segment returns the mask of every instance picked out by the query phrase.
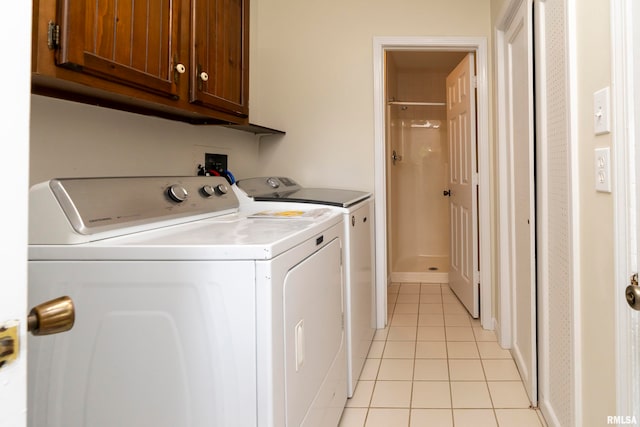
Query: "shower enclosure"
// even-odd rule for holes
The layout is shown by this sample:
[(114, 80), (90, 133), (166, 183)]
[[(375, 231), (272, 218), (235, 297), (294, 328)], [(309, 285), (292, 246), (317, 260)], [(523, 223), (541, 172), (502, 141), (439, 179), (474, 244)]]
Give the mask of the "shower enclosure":
[(388, 52), (385, 61), (385, 82), (387, 103), (386, 116), (386, 127), (387, 243), (387, 262), (392, 282), (448, 283), (449, 259), (451, 241), (449, 197), (444, 193), (448, 191), (449, 173), (448, 137), (446, 114), (446, 77), (465, 56), (466, 52), (415, 51), (400, 50)]
[(399, 282), (448, 283), (450, 233), (449, 200), (444, 194), (448, 185), (448, 146), (446, 124), (446, 112), (444, 103), (395, 102), (391, 101), (388, 108), (388, 153), (391, 153), (388, 180), (388, 227), (391, 281)]

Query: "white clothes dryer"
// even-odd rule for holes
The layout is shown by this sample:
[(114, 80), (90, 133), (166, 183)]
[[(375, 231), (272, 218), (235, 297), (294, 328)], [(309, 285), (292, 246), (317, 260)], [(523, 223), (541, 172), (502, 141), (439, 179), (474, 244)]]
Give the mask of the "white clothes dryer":
[(63, 295), (71, 296), (76, 306), (76, 323), (71, 331), (58, 335), (29, 338), (28, 367), (28, 424), (33, 427), (81, 427), (337, 426), (346, 400), (346, 355), (343, 317), (342, 216), (312, 207), (297, 217), (255, 217), (239, 209), (236, 195), (228, 189), (223, 177), (152, 177), (146, 178), (55, 179), (32, 187), (30, 197), (29, 298), (32, 304)]
[(292, 179), (285, 177), (258, 177), (239, 180), (233, 188), (238, 196), (241, 206), (255, 206), (251, 209), (277, 210), (282, 209), (307, 209), (311, 206), (329, 208), (341, 214), (344, 219), (346, 280), (345, 285), (345, 322), (347, 338), (348, 388), (348, 397), (352, 397), (369, 351), (376, 328), (375, 296), (373, 196), (368, 192), (343, 189), (325, 188), (309, 188), (303, 187)]

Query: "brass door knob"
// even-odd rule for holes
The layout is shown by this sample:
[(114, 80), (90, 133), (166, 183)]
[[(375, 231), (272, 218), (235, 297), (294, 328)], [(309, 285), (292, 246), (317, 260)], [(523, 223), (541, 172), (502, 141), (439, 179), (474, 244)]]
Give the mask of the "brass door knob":
[(640, 310), (640, 286), (638, 283), (638, 274), (634, 273), (630, 278), (630, 283), (627, 287), (625, 291), (625, 297), (627, 302), (629, 306), (635, 310)]
[(71, 298), (67, 296), (63, 296), (52, 300), (48, 301), (38, 305), (32, 309), (27, 319), (28, 329), (32, 334), (37, 336), (54, 334), (64, 332), (69, 330), (73, 327), (75, 319), (75, 311), (73, 302)]

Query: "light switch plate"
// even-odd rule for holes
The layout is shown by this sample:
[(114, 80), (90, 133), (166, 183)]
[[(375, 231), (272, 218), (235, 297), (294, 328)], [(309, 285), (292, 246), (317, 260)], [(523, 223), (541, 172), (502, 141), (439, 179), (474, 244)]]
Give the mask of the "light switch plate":
[(610, 133), (611, 129), (610, 118), (610, 91), (608, 86), (594, 93), (594, 131), (596, 135), (598, 135)]
[(610, 147), (604, 148), (595, 148), (595, 191), (611, 193), (611, 177), (610, 154)]

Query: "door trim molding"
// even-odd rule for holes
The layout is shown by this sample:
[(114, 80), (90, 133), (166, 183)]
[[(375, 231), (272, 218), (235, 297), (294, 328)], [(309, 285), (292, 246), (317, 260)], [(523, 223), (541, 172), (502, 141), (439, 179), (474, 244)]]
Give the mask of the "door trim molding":
[[(514, 18), (522, 1), (527, 0), (512, 0), (504, 4), (495, 31), (496, 95), (496, 107), (497, 117), (506, 117), (506, 96), (506, 77), (503, 71), (506, 65), (506, 60), (504, 54), (504, 49), (506, 42), (505, 31)], [(497, 298), (499, 302), (499, 313), (497, 313), (497, 336), (499, 344), (504, 348), (511, 348), (512, 334), (511, 289), (502, 285), (511, 282), (511, 262), (498, 262)], [(509, 194), (509, 185), (507, 165), (509, 164), (506, 146), (507, 129), (505, 120), (496, 120), (497, 160), (498, 194), (503, 195)], [(509, 233), (509, 223), (502, 219), (509, 217), (509, 198), (503, 196), (498, 199), (498, 228), (499, 260), (511, 260)]]
[(479, 265), (480, 275), (481, 325), (486, 329), (494, 329), (492, 285), (492, 230), (490, 192), (490, 176), (489, 111), (488, 66), (487, 37), (373, 37), (374, 95), (375, 188), (376, 246), (376, 288), (377, 328), (384, 328), (386, 323), (386, 289), (390, 277), (387, 264), (386, 162), (385, 138), (386, 134), (384, 88), (384, 59), (386, 50), (441, 51), (460, 51), (475, 52), (476, 57), (477, 91), (477, 128), (479, 184), (478, 204), (480, 255)]

